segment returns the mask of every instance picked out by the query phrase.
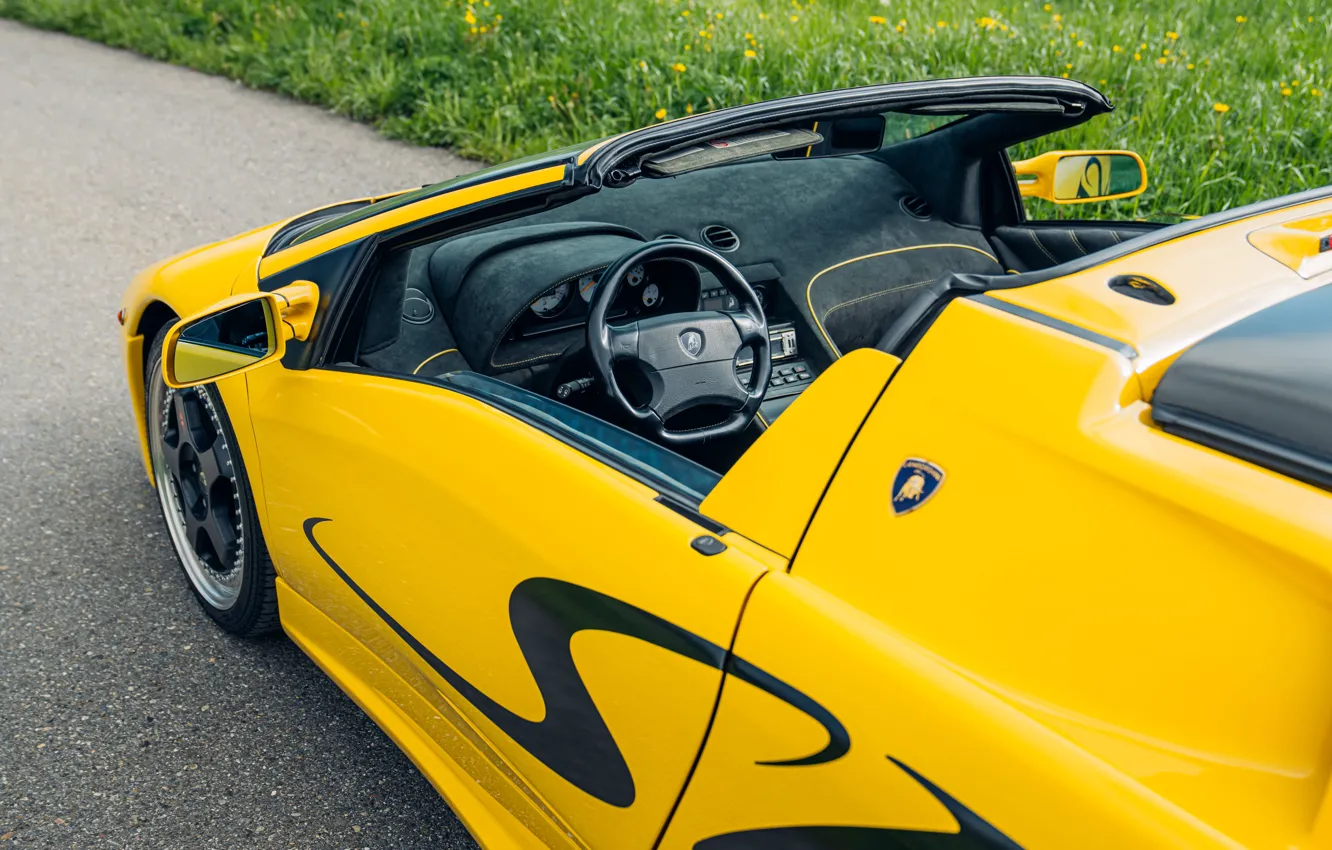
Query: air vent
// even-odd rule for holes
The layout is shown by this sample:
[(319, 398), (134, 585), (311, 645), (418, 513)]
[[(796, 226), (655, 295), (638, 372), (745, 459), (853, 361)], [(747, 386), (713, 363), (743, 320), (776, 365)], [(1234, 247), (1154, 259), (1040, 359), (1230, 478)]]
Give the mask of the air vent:
[(922, 220), (928, 220), (932, 215), (932, 209), (928, 201), (917, 195), (912, 195), (901, 198), (900, 206), (903, 211), (914, 218)]
[(702, 228), (701, 235), (706, 243), (719, 251), (726, 252), (734, 252), (739, 246), (740, 240), (733, 230), (721, 225), (710, 225)]

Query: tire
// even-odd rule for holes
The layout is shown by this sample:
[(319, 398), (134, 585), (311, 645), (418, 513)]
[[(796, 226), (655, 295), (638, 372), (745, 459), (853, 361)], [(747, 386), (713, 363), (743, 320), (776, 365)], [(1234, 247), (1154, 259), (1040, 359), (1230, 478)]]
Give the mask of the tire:
[(169, 324), (155, 337), (145, 364), (145, 413), (153, 478), (168, 536), (191, 589), (202, 608), (223, 630), (245, 638), (271, 634), (279, 629), (275, 572), (258, 523), (253, 496), (231, 423), (214, 384), (183, 390), (168, 389), (161, 374), (162, 351)]

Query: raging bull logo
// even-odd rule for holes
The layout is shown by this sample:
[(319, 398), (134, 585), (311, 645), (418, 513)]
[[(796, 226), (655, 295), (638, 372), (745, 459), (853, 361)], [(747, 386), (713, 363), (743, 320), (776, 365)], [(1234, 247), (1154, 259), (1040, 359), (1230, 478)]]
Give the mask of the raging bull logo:
[(894, 479), (890, 504), (895, 515), (902, 515), (920, 507), (936, 493), (944, 477), (944, 471), (932, 462), (917, 458), (909, 458), (902, 463)]

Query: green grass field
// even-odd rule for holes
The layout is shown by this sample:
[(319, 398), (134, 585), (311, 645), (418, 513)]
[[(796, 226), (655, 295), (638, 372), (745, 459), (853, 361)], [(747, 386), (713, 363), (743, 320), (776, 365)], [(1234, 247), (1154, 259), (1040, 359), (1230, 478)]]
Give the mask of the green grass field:
[(1332, 182), (1332, 16), (1320, 13), (1318, 0), (1137, 0), (982, 3), (959, 0), (786, 0), (475, 0), (307, 0), (270, 3), (257, 0), (0, 0), (0, 15), (114, 44), (310, 101), (375, 125), (389, 135), (425, 144), (450, 146), (465, 154), (494, 162), (630, 129), (661, 119), (759, 99), (866, 83), (981, 74), (1047, 74), (1081, 79), (1106, 91), (1119, 109), (1057, 140), (1064, 147), (1128, 147), (1143, 154), (1153, 185), (1140, 199), (1099, 207), (1104, 214), (1203, 213)]

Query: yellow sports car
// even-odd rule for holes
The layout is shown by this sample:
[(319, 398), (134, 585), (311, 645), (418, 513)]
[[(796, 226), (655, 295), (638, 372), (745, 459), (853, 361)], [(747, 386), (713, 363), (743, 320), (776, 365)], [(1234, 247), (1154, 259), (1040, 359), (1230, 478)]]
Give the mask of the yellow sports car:
[(1039, 219), (1039, 210), (1141, 193), (1148, 179), (1141, 159), (1125, 150), (1057, 151), (1014, 163), (1008, 150), (1109, 113), (1104, 96), (1077, 81), (1035, 78), (980, 78), (876, 86), (784, 99), (697, 115), (395, 195), (334, 205), (167, 260), (135, 279), (122, 304), (126, 367), (146, 464), (183, 569), (205, 612), (240, 636), (282, 629), (395, 740), (487, 848), (1115, 850), (1332, 847), (1332, 189), (1323, 189), (1168, 226), (1138, 221)]

